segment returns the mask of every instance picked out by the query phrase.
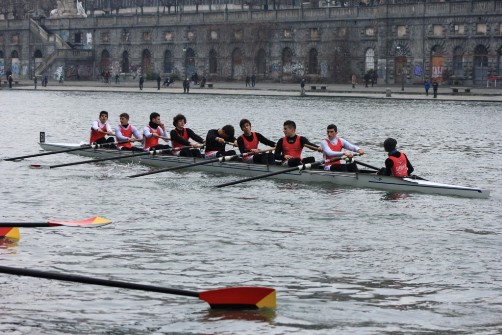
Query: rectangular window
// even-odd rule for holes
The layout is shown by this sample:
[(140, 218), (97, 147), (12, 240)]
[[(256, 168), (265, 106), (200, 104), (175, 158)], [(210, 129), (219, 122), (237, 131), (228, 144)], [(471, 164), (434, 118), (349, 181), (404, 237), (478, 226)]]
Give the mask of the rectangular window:
[(151, 41), (151, 33), (149, 32), (143, 32), (143, 41)]
[(433, 35), (436, 36), (443, 36), (444, 34), (444, 29), (443, 25), (434, 25), (433, 28)]
[(108, 43), (109, 41), (109, 33), (107, 32), (102, 32), (101, 35), (101, 39), (102, 43)]
[(3, 35), (0, 35), (0, 44), (3, 44), (4, 43), (4, 39)]
[(463, 24), (458, 24), (454, 25), (454, 31), (456, 35), (461, 35), (465, 34), (465, 25)]
[(319, 33), (318, 28), (311, 28), (310, 31), (310, 38), (313, 39), (318, 39), (319, 37)]
[(15, 34), (11, 36), (11, 43), (14, 44), (18, 44), (19, 42), (19, 35)]
[(345, 37), (347, 32), (346, 28), (344, 27), (340, 28), (338, 30), (338, 37)]
[(234, 39), (237, 41), (241, 41), (243, 36), (243, 31), (241, 30), (236, 30), (238, 31), (234, 31)]
[(487, 27), (486, 23), (478, 23), (476, 27), (476, 33), (479, 34), (486, 34), (487, 32)]
[(190, 41), (194, 41), (195, 39), (195, 32), (191, 31), (188, 31), (187, 34), (187, 39)]
[(402, 25), (398, 26), (397, 27), (397, 35), (398, 37), (402, 37), (406, 35), (406, 26)]
[(164, 41), (170, 41), (173, 39), (173, 35), (172, 32), (168, 31), (165, 31), (163, 35), (164, 37)]
[(291, 29), (284, 29), (283, 33), (283, 37), (286, 38), (292, 38), (292, 33)]
[(210, 32), (210, 39), (214, 41), (218, 40), (218, 31), (214, 31), (214, 30)]
[(367, 27), (365, 30), (365, 35), (368, 36), (375, 36), (375, 28), (371, 27)]

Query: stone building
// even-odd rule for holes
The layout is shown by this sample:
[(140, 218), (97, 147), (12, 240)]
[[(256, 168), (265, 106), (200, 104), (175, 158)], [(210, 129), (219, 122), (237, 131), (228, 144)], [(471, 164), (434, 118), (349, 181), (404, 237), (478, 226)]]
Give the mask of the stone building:
[(101, 74), (109, 72), (112, 77), (118, 74), (123, 79), (133, 79), (140, 73), (149, 78), (164, 76), (184, 77), (196, 72), (213, 80), (241, 80), (247, 75), (255, 74), (259, 80), (290, 82), (306, 77), (312, 82), (329, 82), (348, 83), (353, 73), (360, 79), (369, 71), (377, 72), (379, 82), (391, 84), (421, 84), (425, 80), (446, 81), (451, 84), (486, 85), (488, 79), (502, 78), (502, 2), (494, 0), (437, 2), (421, 1), (408, 1), (401, 3), (362, 2), (357, 5), (343, 6), (337, 1), (321, 1), (271, 7), (213, 3), (208, 8), (202, 1), (185, 2), (185, 6), (164, 12), (163, 7), (131, 8), (115, 12), (87, 8), (88, 17), (43, 17), (32, 11), (22, 20), (4, 15), (0, 22), (0, 77), (11, 71), (15, 77), (27, 78), (37, 75), (46, 75), (55, 79), (63, 76), (66, 80), (89, 79), (101, 79)]

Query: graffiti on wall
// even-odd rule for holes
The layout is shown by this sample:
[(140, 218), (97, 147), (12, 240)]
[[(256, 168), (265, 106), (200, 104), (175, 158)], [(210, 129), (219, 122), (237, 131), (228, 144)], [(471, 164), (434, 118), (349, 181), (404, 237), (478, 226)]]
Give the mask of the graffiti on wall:
[(119, 61), (113, 61), (111, 65), (111, 71), (110, 71), (113, 76), (117, 74), (120, 74), (122, 71), (121, 65)]
[(320, 73), (321, 77), (327, 78), (328, 76), (328, 64), (326, 62), (322, 62), (320, 65)]
[(15, 78), (19, 78), (19, 77), (21, 73), (21, 65), (19, 59), (15, 58), (13, 58), (11, 62), (11, 68), (12, 76)]
[(305, 71), (304, 68), (303, 64), (299, 63), (288, 63), (283, 66), (283, 74), (289, 74), (299, 76), (304, 76)]
[(0, 59), (0, 79), (3, 76), (5, 76), (5, 66), (4, 59)]
[(63, 72), (64, 74), (63, 68), (64, 67), (60, 66), (59, 67), (58, 66), (53, 74), (53, 78), (54, 80), (58, 80), (63, 77)]
[(271, 66), (271, 72), (270, 74), (272, 78), (277, 79), (279, 78), (280, 74), (279, 68), (280, 68), (279, 64), (275, 63), (272, 63)]

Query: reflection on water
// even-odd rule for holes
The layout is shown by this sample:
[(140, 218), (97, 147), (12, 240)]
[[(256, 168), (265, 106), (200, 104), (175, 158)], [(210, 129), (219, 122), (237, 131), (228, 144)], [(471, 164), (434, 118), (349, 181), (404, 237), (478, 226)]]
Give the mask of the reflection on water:
[(231, 320), (236, 320), (259, 321), (266, 322), (270, 323), (274, 321), (276, 317), (276, 310), (268, 308), (264, 308), (259, 310), (246, 310), (242, 311), (232, 310), (215, 310), (211, 309), (207, 311), (206, 316), (205, 314), (204, 319), (208, 321)]
[(385, 192), (381, 199), (381, 200), (386, 201), (395, 201), (404, 200), (413, 195), (411, 195), (408, 193), (390, 192)]

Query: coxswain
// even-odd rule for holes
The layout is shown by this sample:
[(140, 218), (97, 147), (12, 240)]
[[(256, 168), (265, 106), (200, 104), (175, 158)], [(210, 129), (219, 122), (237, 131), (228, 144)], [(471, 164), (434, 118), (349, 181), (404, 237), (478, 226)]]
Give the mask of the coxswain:
[[(201, 137), (194, 133), (194, 131), (189, 128), (185, 127), (187, 121), (185, 116), (181, 114), (177, 114), (173, 119), (173, 123), (174, 129), (170, 131), (170, 136), (172, 144), (174, 149), (179, 148), (191, 146), (193, 148), (185, 148), (178, 150), (174, 150), (173, 154), (177, 156), (188, 157), (203, 157), (199, 149), (205, 141)], [(197, 143), (193, 143), (189, 141), (191, 139)]]
[(275, 152), (275, 160), (283, 161), (281, 165), (293, 167), (298, 166), (301, 164), (306, 164), (315, 162), (315, 157), (302, 157), (302, 151), (304, 147), (317, 151), (322, 152), (321, 147), (314, 145), (306, 138), (296, 134), (296, 125), (294, 121), (288, 120), (283, 123), (283, 131), (285, 136), (277, 142)]
[(242, 119), (240, 122), (240, 127), (243, 132), (243, 134), (237, 138), (237, 143), (241, 154), (251, 152), (255, 153), (255, 154), (242, 157), (242, 161), (249, 163), (266, 164), (275, 164), (275, 160), (273, 152), (258, 153), (259, 151), (258, 147), (259, 143), (275, 148), (275, 142), (268, 139), (261, 134), (257, 132), (253, 132), (252, 129), (251, 122), (247, 119)]
[(405, 177), (410, 176), (414, 169), (407, 157), (404, 153), (400, 152), (396, 149), (397, 143), (395, 139), (391, 138), (387, 138), (384, 142), (384, 150), (388, 153), (388, 157), (385, 161), (385, 167), (380, 170), (378, 174), (389, 176), (401, 177)]
[(113, 136), (115, 135), (112, 130), (110, 125), (108, 122), (108, 111), (101, 111), (99, 115), (99, 119), (93, 122), (91, 127), (90, 138), (90, 144), (106, 144), (105, 147), (114, 147), (113, 142), (116, 140), (112, 137), (106, 138), (106, 135)]
[[(345, 156), (348, 158), (354, 157), (352, 152), (356, 152), (360, 155), (364, 155), (364, 151), (343, 138), (337, 136), (337, 126), (333, 124), (327, 125), (327, 138), (321, 141), (321, 146), (325, 159), (328, 160)], [(357, 172), (358, 170), (356, 163), (352, 162), (345, 164), (341, 164), (341, 160), (325, 163), (324, 170), (347, 172)], [(343, 149), (347, 150), (344, 153)]]
[(235, 132), (233, 125), (226, 125), (221, 128), (209, 130), (206, 136), (205, 158), (212, 159), (217, 157), (235, 155), (237, 153), (233, 150), (226, 151), (224, 146), (228, 143), (237, 146), (236, 140), (234, 136)]
[(143, 139), (138, 129), (129, 123), (129, 116), (126, 112), (119, 115), (120, 124), (116, 126), (115, 131), (116, 137), (119, 144), (117, 144), (117, 148), (121, 150), (136, 151), (142, 151), (142, 149), (132, 145), (132, 142)]
[(167, 142), (170, 140), (166, 135), (165, 129), (165, 125), (161, 121), (159, 113), (154, 112), (150, 114), (150, 120), (149, 125), (143, 128), (143, 148), (145, 151), (152, 150), (163, 150), (172, 148), (166, 144), (158, 144), (160, 138)]

